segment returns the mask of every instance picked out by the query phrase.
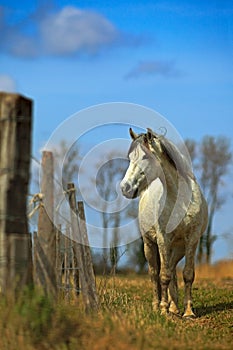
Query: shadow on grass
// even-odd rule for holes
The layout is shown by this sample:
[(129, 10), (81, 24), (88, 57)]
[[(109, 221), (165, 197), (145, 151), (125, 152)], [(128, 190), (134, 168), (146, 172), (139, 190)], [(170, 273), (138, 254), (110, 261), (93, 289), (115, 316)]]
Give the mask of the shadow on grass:
[(199, 317), (209, 315), (215, 312), (226, 311), (228, 311), (233, 310), (233, 302), (229, 302), (231, 303), (219, 303), (215, 305), (211, 306), (203, 307), (199, 307), (195, 308), (195, 312), (197, 317)]

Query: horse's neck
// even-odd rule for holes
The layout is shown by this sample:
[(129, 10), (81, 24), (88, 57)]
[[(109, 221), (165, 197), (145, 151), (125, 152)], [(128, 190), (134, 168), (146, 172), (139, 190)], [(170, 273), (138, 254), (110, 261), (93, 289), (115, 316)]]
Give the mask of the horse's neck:
[(140, 194), (139, 209), (139, 222), (141, 233), (144, 234), (154, 227), (165, 232), (171, 232), (176, 228), (187, 212), (192, 195), (192, 188), (191, 181), (194, 185), (195, 183), (192, 179), (186, 178), (179, 174), (177, 170), (172, 165), (167, 162), (160, 165), (162, 170), (158, 178), (151, 182), (147, 188)]
[(158, 223), (159, 218), (164, 206), (163, 198), (165, 198), (164, 194), (165, 192), (164, 185), (158, 177), (150, 183), (147, 188), (142, 191), (140, 195), (139, 206), (139, 224), (142, 235), (149, 231), (150, 229)]
[(161, 181), (166, 189), (166, 190), (170, 197), (176, 197), (179, 185), (179, 176), (177, 171), (172, 165), (165, 163), (166, 164), (161, 164), (162, 172), (160, 178)]
[(140, 197), (140, 202), (141, 202), (143, 206), (152, 205), (148, 203), (157, 202), (156, 207), (159, 211), (159, 204), (158, 204), (161, 199), (162, 195), (167, 201), (167, 197), (168, 195), (170, 200), (176, 200), (177, 193), (179, 185), (179, 177), (175, 168), (163, 167), (161, 166), (162, 171), (159, 174), (158, 178), (156, 178), (141, 192)]

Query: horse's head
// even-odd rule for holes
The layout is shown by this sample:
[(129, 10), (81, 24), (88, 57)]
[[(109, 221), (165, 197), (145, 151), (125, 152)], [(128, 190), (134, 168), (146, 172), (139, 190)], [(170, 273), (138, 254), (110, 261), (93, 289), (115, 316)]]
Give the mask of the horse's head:
[(151, 142), (155, 135), (154, 135), (150, 129), (149, 129), (147, 133), (138, 135), (134, 133), (130, 127), (130, 135), (133, 141), (132, 142), (128, 154), (129, 162), (129, 166), (123, 179), (121, 183), (121, 189), (124, 196), (128, 198), (134, 198), (138, 196), (152, 181), (158, 177), (162, 167), (159, 166), (159, 162), (154, 152), (152, 152)]
[(191, 164), (188, 158), (183, 156), (175, 145), (173, 144), (162, 135), (155, 134), (151, 129), (147, 129), (147, 133), (138, 135), (134, 133), (130, 127), (130, 135), (133, 141), (132, 142), (128, 153), (128, 157), (130, 162), (126, 173), (121, 183), (122, 194), (128, 198), (135, 198), (154, 180), (158, 177), (163, 181), (164, 179), (165, 173), (171, 176), (175, 173), (187, 180), (190, 178), (194, 179)]

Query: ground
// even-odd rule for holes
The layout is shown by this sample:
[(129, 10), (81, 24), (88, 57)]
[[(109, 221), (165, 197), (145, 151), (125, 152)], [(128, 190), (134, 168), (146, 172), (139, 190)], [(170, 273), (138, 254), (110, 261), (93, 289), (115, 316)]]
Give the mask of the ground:
[[(39, 292), (26, 291), (17, 303), (14, 303), (10, 297), (2, 299), (0, 303), (0, 350), (28, 350), (36, 349), (87, 350), (105, 350), (170, 349), (231, 349), (233, 337), (233, 263), (232, 262), (210, 267), (204, 267), (197, 269), (197, 276), (193, 290), (194, 306), (197, 316), (196, 320), (188, 320), (175, 316), (164, 317), (151, 311), (152, 291), (149, 276), (132, 274), (103, 277), (97, 277), (97, 283), (100, 302), (100, 311), (96, 314), (85, 314), (79, 298), (68, 301), (61, 300), (55, 302), (43, 297)], [(180, 297), (180, 305), (182, 309), (183, 286), (181, 277), (179, 277)]]

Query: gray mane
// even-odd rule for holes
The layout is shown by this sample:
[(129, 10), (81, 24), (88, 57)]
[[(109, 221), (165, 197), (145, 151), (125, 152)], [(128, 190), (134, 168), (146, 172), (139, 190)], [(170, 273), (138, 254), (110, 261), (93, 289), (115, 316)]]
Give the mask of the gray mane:
[[(176, 168), (180, 175), (187, 179), (189, 177), (194, 178), (193, 172), (191, 167), (186, 158), (174, 144), (169, 141), (169, 140), (162, 136), (162, 138), (160, 135), (159, 139), (161, 147), (163, 153), (171, 164)], [(153, 147), (155, 150), (156, 153), (156, 149)]]
[[(159, 143), (161, 147), (164, 156), (169, 162), (178, 172), (182, 176), (186, 179), (190, 178), (194, 179), (194, 175), (191, 167), (184, 155), (180, 151), (173, 143), (163, 136), (157, 134), (151, 131), (153, 136)], [(154, 142), (153, 138), (149, 139), (148, 134), (139, 134), (135, 140), (131, 144), (128, 152), (128, 156), (135, 148), (139, 144), (143, 145), (144, 150), (149, 150), (145, 146), (146, 142), (150, 144), (154, 150), (156, 155), (159, 156), (159, 153), (157, 147), (156, 142)]]

